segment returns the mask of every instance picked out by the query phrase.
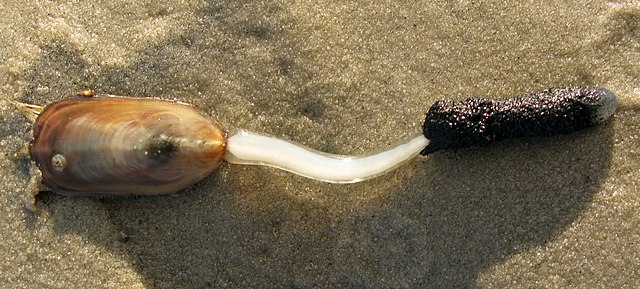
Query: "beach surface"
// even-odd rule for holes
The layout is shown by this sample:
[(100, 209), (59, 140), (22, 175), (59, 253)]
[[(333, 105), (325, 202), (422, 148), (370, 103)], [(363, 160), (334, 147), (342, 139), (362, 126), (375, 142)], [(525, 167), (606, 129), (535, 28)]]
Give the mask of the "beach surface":
[(21, 102), (44, 105), (87, 89), (117, 95), (174, 99), (190, 103), (216, 117), (232, 133), (241, 129), (281, 137), (328, 153), (356, 155), (382, 150), (421, 131), (425, 112), (436, 100), (478, 97), (501, 98), (558, 86), (598, 84), (617, 94), (619, 106), (615, 116), (603, 125), (567, 135), (509, 140), (485, 147), (440, 151), (426, 157), (418, 156), (389, 174), (362, 183), (343, 185), (318, 182), (272, 168), (223, 164), (214, 174), (190, 188), (171, 196), (114, 198), (68, 197), (45, 191), (38, 193), (37, 172), (27, 158), (14, 155), (32, 139), (32, 124), (5, 99), (0, 99), (0, 282), (2, 288), (616, 288), (640, 288), (640, 1), (456, 1), (340, 3), (333, 1), (238, 1), (182, 0), (167, 4), (156, 1), (24, 1), (4, 1), (0, 10), (0, 95)]

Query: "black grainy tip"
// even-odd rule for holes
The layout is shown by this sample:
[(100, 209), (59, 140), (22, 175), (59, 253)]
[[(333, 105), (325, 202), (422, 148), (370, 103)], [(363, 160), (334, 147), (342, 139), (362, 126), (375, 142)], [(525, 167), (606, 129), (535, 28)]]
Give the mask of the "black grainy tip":
[(423, 127), (423, 133), (430, 142), (420, 153), (425, 155), (441, 149), (450, 148), (460, 148), (478, 145), (487, 145), (503, 139), (530, 136), (547, 136), (572, 132), (602, 123), (612, 115), (617, 106), (616, 97), (612, 92), (604, 88), (594, 87), (566, 87), (548, 89), (537, 93), (518, 96), (500, 100), (493, 100), (481, 98), (471, 98), (461, 101), (444, 100), (436, 102), (428, 111)]

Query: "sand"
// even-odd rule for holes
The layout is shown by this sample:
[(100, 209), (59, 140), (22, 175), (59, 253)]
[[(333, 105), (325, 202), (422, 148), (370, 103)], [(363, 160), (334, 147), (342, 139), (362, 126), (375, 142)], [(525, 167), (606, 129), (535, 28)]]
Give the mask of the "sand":
[(564, 136), (510, 140), (486, 147), (444, 151), (414, 159), (390, 174), (354, 185), (325, 184), (266, 167), (223, 165), (216, 173), (189, 189), (172, 196), (113, 198), (66, 197), (50, 192), (31, 195), (38, 182), (29, 160), (12, 156), (31, 139), (31, 124), (6, 101), (0, 101), (0, 239), (0, 288), (443, 288), (447, 287), (632, 288), (640, 287), (640, 132), (640, 1), (431, 1), (427, 3), (378, 1), (362, 4), (337, 3), (333, 1), (175, 1), (169, 5), (153, 1), (4, 1), (0, 9), (0, 95), (20, 101), (43, 105), (89, 88), (99, 93), (170, 98), (190, 102), (218, 118), (232, 132), (242, 129), (274, 135), (331, 153), (358, 154), (380, 150), (418, 132), (426, 109), (438, 99), (461, 99), (471, 96), (503, 97), (559, 86), (588, 84), (607, 87), (619, 97), (619, 110), (607, 124)]

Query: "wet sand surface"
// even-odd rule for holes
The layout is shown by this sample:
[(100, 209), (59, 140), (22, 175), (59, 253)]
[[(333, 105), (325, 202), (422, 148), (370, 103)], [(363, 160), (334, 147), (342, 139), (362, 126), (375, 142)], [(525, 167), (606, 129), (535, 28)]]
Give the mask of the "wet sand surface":
[(225, 165), (197, 185), (172, 196), (111, 198), (65, 197), (48, 191), (32, 196), (37, 183), (29, 160), (12, 156), (31, 140), (31, 125), (8, 101), (0, 100), (0, 239), (0, 287), (13, 288), (363, 288), (530, 287), (545, 288), (588, 287), (639, 288), (640, 262), (640, 1), (538, 1), (395, 3), (341, 4), (330, 1), (178, 1), (166, 5), (150, 1), (26, 1), (2, 3), (0, 22), (0, 95), (19, 101), (43, 105), (89, 88), (99, 93), (175, 99), (192, 103), (218, 118), (232, 134), (238, 128), (281, 137), (327, 152), (356, 155), (385, 148), (420, 131), (425, 111), (437, 100), (480, 96), (500, 98), (561, 85), (604, 85), (618, 95), (619, 107), (614, 117), (604, 125), (563, 136), (509, 140), (487, 147), (443, 151), (416, 158), (391, 173), (366, 182), (349, 185), (326, 184), (267, 167)]

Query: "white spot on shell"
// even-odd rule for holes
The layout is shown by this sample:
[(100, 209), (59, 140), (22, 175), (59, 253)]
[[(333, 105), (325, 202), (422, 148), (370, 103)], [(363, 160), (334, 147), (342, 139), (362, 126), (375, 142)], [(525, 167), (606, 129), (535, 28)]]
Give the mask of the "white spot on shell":
[(59, 154), (57, 154), (52, 157), (51, 162), (54, 169), (59, 172), (62, 172), (65, 168), (67, 164), (67, 160), (66, 159), (63, 155)]

